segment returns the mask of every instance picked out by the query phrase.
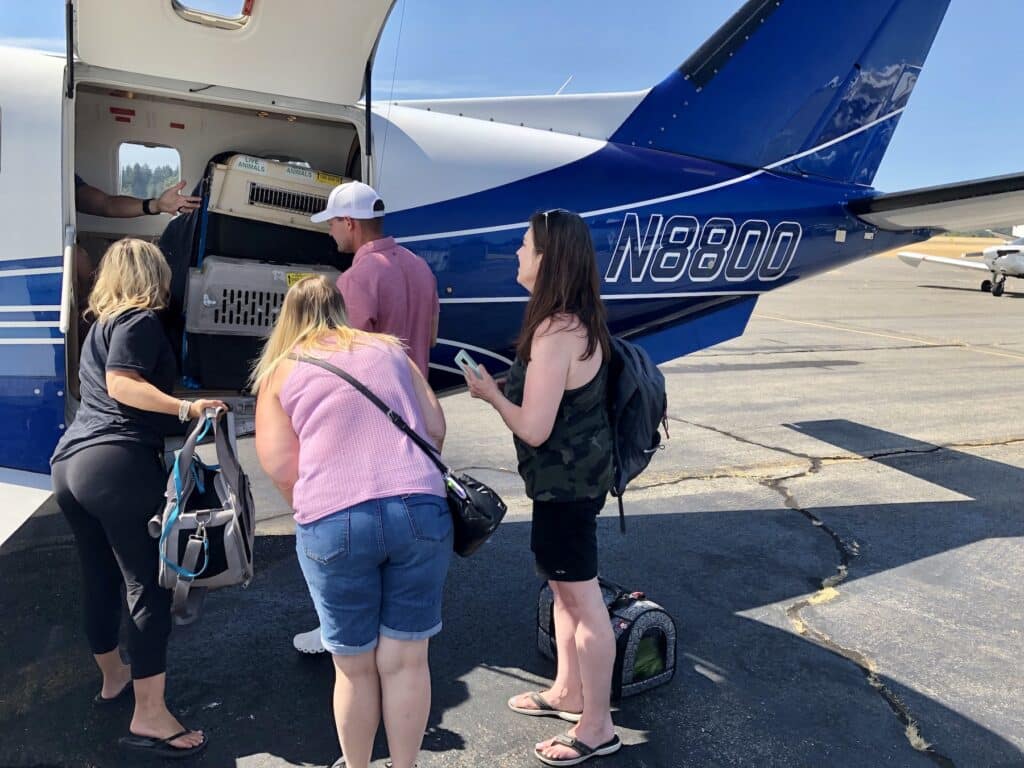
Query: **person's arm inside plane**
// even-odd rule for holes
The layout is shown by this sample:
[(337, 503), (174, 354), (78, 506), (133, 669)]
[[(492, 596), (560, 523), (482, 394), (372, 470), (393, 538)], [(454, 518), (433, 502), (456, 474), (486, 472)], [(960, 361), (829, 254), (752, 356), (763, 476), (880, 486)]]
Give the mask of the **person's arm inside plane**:
[[(129, 196), (112, 196), (89, 184), (76, 174), (75, 181), (76, 209), (86, 214), (114, 218), (129, 218), (152, 214), (181, 212), (186, 213), (197, 209), (201, 201), (199, 197), (180, 195), (186, 183), (182, 181), (164, 191), (158, 198), (142, 199)], [(98, 266), (87, 251), (79, 245), (75, 247), (75, 290), (80, 303), (84, 304), (90, 291), (92, 276)]]
[(155, 215), (161, 213), (187, 213), (198, 208), (200, 203), (200, 197), (182, 195), (181, 192), (187, 182), (183, 180), (166, 190), (157, 198), (142, 199), (123, 195), (110, 195), (84, 181), (77, 174), (75, 178), (76, 187), (75, 194), (76, 210), (87, 214), (111, 218), (131, 218), (150, 214)]

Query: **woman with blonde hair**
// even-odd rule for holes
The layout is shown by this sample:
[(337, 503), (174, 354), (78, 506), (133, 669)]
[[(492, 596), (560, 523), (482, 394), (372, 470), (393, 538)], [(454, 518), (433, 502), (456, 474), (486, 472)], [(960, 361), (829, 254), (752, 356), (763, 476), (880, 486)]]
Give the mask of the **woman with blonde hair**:
[(345, 765), (349, 768), (368, 768), (376, 729), (383, 715), (393, 768), (412, 768), (420, 748), (430, 708), (430, 680), (427, 659), (429, 638), (440, 632), (442, 594), (452, 549), (452, 524), (441, 476), (435, 465), (379, 408), (347, 381), (315, 363), (337, 367), (367, 388), (439, 450), (445, 434), (444, 413), (424, 377), (394, 337), (357, 330), (347, 326), (343, 298), (331, 281), (318, 276), (301, 279), (287, 292), (277, 322), (251, 378), (258, 395), (256, 414), (256, 448), (261, 464), (295, 512), (297, 555), (319, 617), (324, 648), (332, 653), (335, 667), (334, 713)]
[[(159, 249), (146, 241), (126, 238), (112, 244), (103, 257), (86, 314), (96, 318), (83, 343), (79, 369), (81, 401), (74, 420), (58, 443), (51, 459), (54, 495), (73, 532), (82, 567), (82, 599), (87, 638), (104, 681), (94, 703), (103, 707), (134, 693), (134, 714), (123, 747), (156, 755), (179, 757), (205, 749), (206, 739), (202, 732), (184, 728), (167, 708), (164, 696), (167, 640), (170, 630), (170, 592), (158, 586), (158, 550), (147, 530), (147, 522), (163, 505), (166, 474), (162, 461), (163, 439), (175, 422), (198, 417), (206, 407), (224, 407), (220, 400), (178, 400), (171, 395), (176, 377), (174, 354), (155, 312), (166, 306), (172, 272)], [(123, 664), (119, 652), (119, 632), (125, 598), (130, 619), (125, 639), (131, 666)]]

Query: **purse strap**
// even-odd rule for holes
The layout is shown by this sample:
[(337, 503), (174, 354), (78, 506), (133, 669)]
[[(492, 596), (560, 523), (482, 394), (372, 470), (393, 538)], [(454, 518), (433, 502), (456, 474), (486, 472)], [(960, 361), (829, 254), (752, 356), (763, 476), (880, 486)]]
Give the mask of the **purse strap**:
[(428, 457), (438, 468), (446, 478), (452, 475), (452, 470), (439, 459), (437, 449), (428, 442), (407, 424), (401, 415), (392, 409), (368, 388), (357, 379), (345, 371), (323, 360), (307, 356), (293, 354), (288, 357), (299, 362), (303, 362), (317, 366), (334, 374), (345, 380), (383, 412), (393, 424), (406, 434)]

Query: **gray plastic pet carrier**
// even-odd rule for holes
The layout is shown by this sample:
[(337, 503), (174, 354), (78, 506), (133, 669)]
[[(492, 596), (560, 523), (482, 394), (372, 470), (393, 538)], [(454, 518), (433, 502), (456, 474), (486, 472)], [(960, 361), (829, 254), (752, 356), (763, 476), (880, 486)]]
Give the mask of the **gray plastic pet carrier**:
[(341, 273), (332, 267), (321, 265), (280, 264), (210, 255), (204, 260), (201, 268), (190, 270), (186, 304), (184, 359), (184, 373), (199, 386), (206, 389), (244, 391), (253, 363), (259, 356), (265, 339), (272, 331), (289, 287), (302, 278), (314, 274), (323, 275), (333, 283)]
[(303, 277), (316, 274), (323, 275), (334, 284), (340, 273), (332, 267), (323, 265), (276, 264), (220, 256), (208, 256), (200, 268), (190, 269), (187, 293), (186, 316), (186, 332), (193, 333), (245, 336), (267, 336), (273, 328), (288, 288)]

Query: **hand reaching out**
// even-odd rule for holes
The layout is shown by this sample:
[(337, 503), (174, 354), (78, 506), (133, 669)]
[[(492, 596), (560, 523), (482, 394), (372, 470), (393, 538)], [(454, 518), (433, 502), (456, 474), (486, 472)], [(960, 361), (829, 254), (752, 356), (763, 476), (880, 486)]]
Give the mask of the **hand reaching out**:
[(197, 209), (202, 201), (199, 197), (182, 195), (181, 190), (186, 186), (186, 181), (182, 180), (177, 184), (165, 190), (156, 201), (155, 206), (158, 211), (171, 214), (180, 213), (187, 213)]

